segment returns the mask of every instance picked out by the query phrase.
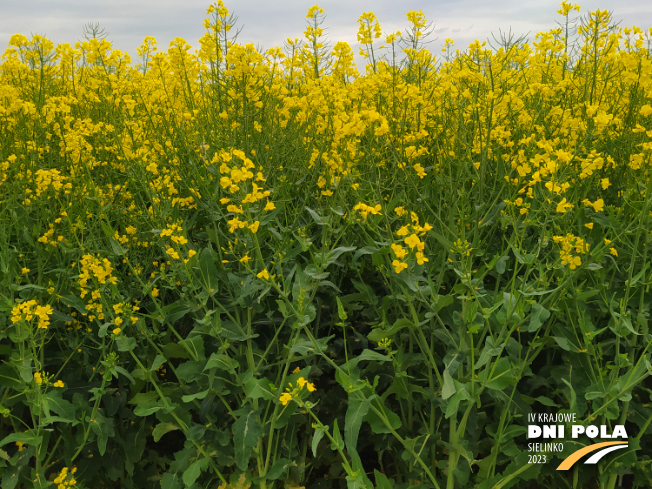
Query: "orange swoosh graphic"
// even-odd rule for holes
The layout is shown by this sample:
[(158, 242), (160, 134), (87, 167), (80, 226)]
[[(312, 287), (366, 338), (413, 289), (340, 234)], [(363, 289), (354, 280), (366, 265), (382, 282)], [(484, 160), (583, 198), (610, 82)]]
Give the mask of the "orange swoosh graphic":
[(570, 455), (558, 466), (556, 470), (568, 470), (576, 462), (582, 457), (587, 454), (593, 451), (609, 446), (616, 445), (620, 445), (627, 444), (627, 442), (604, 442), (590, 445), (578, 450)]

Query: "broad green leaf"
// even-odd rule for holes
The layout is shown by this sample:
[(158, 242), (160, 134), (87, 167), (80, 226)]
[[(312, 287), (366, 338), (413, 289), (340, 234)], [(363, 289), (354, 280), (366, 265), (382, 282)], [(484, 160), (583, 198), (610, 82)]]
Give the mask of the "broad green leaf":
[(551, 399), (545, 396), (540, 396), (535, 399), (535, 400), (542, 404), (546, 406), (553, 407), (560, 407), (560, 405), (556, 403)]
[(373, 395), (363, 400), (358, 399), (359, 395), (359, 391), (355, 393), (349, 393), (348, 407), (345, 417), (345, 439), (348, 454), (357, 453), (356, 447), (360, 429), (363, 420), (370, 408), (371, 401), (377, 396)]
[(201, 282), (206, 288), (209, 293), (212, 293), (218, 289), (219, 280), (218, 277), (218, 272), (211, 252), (208, 248), (204, 248), (199, 255), (199, 267)]
[(176, 473), (171, 473), (167, 472), (162, 476), (161, 483), (161, 489), (181, 489), (182, 487), (181, 481), (179, 477)]
[(148, 370), (148, 371), (152, 372), (157, 370), (167, 361), (165, 357), (163, 355), (157, 354), (151, 365)]
[(193, 359), (201, 360), (205, 360), (204, 349), (204, 343), (203, 338), (199, 335), (195, 334), (195, 335), (189, 338), (179, 341), (179, 345), (186, 349), (190, 354)]
[(140, 403), (135, 407), (134, 411), (134, 415), (144, 417), (154, 413), (166, 407), (164, 401), (159, 399), (160, 400), (155, 400), (147, 401)]
[(385, 423), (371, 408), (366, 415), (365, 419), (369, 424), (373, 433), (380, 434), (384, 434), (391, 433), (391, 430), (397, 431), (402, 425), (401, 419), (398, 415), (388, 408), (383, 404), (383, 408), (389, 424), (389, 428)]
[[(57, 414), (60, 418), (59, 421), (73, 422), (75, 418), (75, 410), (72, 403), (62, 398), (62, 392), (58, 389), (53, 389), (45, 393), (42, 399), (47, 403), (48, 411), (50, 410)], [(49, 411), (45, 414), (49, 416)]]
[(315, 211), (312, 209), (306, 206), (305, 208), (309, 213), (313, 219), (316, 224), (321, 226), (323, 225), (330, 226), (331, 218), (330, 216), (324, 217), (323, 217)]
[(529, 332), (533, 332), (537, 331), (542, 325), (550, 316), (550, 312), (538, 303), (533, 305), (530, 318), (530, 322), (527, 331)]
[(445, 369), (443, 375), (443, 381), (444, 381), (442, 389), (442, 397), (444, 401), (456, 393), (454, 381), (450, 374), (448, 369)]
[(179, 365), (176, 370), (176, 374), (178, 379), (185, 382), (189, 383), (195, 381), (201, 377), (204, 365), (202, 361), (188, 361)]
[(184, 472), (182, 478), (184, 483), (186, 487), (192, 486), (200, 475), (203, 470), (205, 470), (209, 463), (209, 459), (202, 457), (191, 464)]
[(240, 410), (239, 417), (232, 426), (234, 445), (235, 443), (235, 456), (237, 465), (240, 470), (245, 470), (248, 465), (249, 458), (253, 452), (253, 448), (258, 445), (258, 440), (263, 434), (263, 430), (257, 419), (259, 411), (249, 410), (251, 408), (244, 408)]
[(126, 336), (121, 334), (116, 340), (117, 349), (121, 352), (125, 352), (134, 350), (137, 346), (136, 338)]
[(324, 267), (326, 267), (333, 263), (344, 253), (353, 251), (358, 248), (354, 246), (352, 247), (339, 247), (331, 250), (326, 260), (325, 259)]
[(349, 360), (349, 365), (352, 369), (356, 367), (360, 361), (375, 361), (384, 362), (391, 361), (391, 358), (387, 356), (374, 351), (373, 350), (365, 349), (359, 356)]
[(162, 436), (171, 431), (178, 430), (180, 429), (176, 424), (167, 422), (165, 423), (160, 423), (156, 426), (152, 432), (154, 442), (158, 442)]
[(384, 338), (392, 336), (401, 330), (406, 327), (411, 327), (415, 324), (410, 320), (405, 318), (401, 318), (396, 321), (391, 327), (385, 330), (383, 329), (375, 329), (370, 332), (367, 336), (369, 340), (378, 342)]
[(36, 436), (36, 433), (31, 429), (25, 432), (15, 433), (10, 434), (4, 438), (0, 442), (0, 446), (3, 446), (9, 443), (13, 443), (18, 442), (22, 443), (26, 445), (40, 445), (43, 439), (43, 435)]
[(376, 469), (374, 469), (374, 475), (376, 483), (376, 488), (374, 489), (393, 489), (393, 487), (390, 481), (385, 474), (384, 474), (380, 472)]
[(270, 400), (275, 397), (270, 386), (270, 382), (267, 378), (263, 377), (264, 378), (250, 378), (246, 381), (244, 385), (244, 389), (245, 393), (248, 398), (255, 399), (262, 398), (266, 400)]
[[(29, 381), (23, 381), (12, 367), (6, 363), (3, 363), (0, 367), (0, 386), (7, 387), (19, 391), (26, 387), (24, 383)], [(28, 380), (31, 381), (31, 378)]]
[(447, 405), (445, 413), (445, 418), (447, 419), (457, 413), (459, 406), (460, 402), (467, 400), (471, 400), (472, 398), (470, 394), (463, 385), (455, 381), (457, 392), (447, 400)]
[(86, 417), (86, 422), (90, 423), (90, 427), (97, 437), (98, 452), (101, 456), (105, 454), (108, 438), (114, 436), (114, 423), (112, 418), (105, 418), (98, 410), (92, 420), (90, 417)]
[(237, 362), (230, 357), (224, 354), (212, 353), (210, 357), (203, 370), (207, 370), (211, 368), (217, 368), (221, 370), (227, 371), (234, 375), (235, 375), (235, 369), (239, 366)]
[(131, 383), (131, 384), (135, 384), (135, 380), (132, 376), (127, 370), (122, 367), (118, 366), (115, 366), (115, 371), (126, 377)]
[(489, 367), (491, 377), (485, 384), (487, 388), (501, 391), (514, 382), (514, 379), (512, 373), (512, 368), (510, 360), (506, 357), (501, 357), (493, 367)]
[(477, 361), (474, 366), (475, 369), (478, 369), (485, 365), (488, 362), (495, 356), (499, 355), (504, 347), (506, 343), (502, 343), (495, 346), (493, 338), (487, 337), (485, 341), (485, 345)]
[(319, 442), (323, 437), (325, 434), (325, 430), (327, 430), (328, 426), (323, 427), (325, 428), (316, 428), (313, 437), (311, 446), (312, 448), (312, 452), (314, 457), (317, 458), (317, 450)]
[(185, 403), (191, 402), (196, 399), (202, 400), (208, 395), (209, 391), (208, 389), (197, 393), (182, 396), (182, 401)]
[(275, 462), (265, 477), (268, 480), (276, 480), (280, 478), (283, 474), (292, 464), (285, 458), (280, 458)]
[[(294, 344), (290, 350), (290, 353), (297, 353), (301, 355), (317, 354), (319, 352), (313, 347), (315, 346), (312, 341), (308, 340), (303, 340), (305, 341), (300, 341)], [(327, 343), (336, 335), (332, 335), (325, 338), (320, 338), (316, 340), (317, 345), (322, 352), (327, 350)]]
[(495, 266), (497, 272), (501, 275), (505, 273), (507, 262), (509, 261), (509, 257), (507, 256), (502, 256), (496, 261)]

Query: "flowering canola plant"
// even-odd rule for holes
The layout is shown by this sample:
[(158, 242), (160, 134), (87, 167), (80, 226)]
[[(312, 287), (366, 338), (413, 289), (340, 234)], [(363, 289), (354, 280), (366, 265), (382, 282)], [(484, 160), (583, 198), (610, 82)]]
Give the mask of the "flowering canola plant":
[[(22, 484), (99, 487), (109, 481), (123, 487), (229, 484), (294, 487), (336, 477), (356, 487), (388, 486), (384, 473), (400, 487), (528, 486), (530, 480), (557, 486), (560, 475), (547, 465), (524, 469), (516, 449), (527, 413), (562, 406), (588, 421), (635, 423), (649, 432), (651, 413), (643, 382), (649, 372), (650, 254), (652, 223), (652, 29), (619, 26), (605, 9), (579, 15), (580, 6), (563, 1), (557, 28), (536, 34), (532, 41), (504, 37), (492, 45), (478, 41), (461, 50), (448, 38), (437, 53), (428, 49), (432, 26), (421, 11), (407, 12), (407, 28), (387, 34), (374, 12), (363, 12), (357, 22), (357, 45), (328, 39), (326, 11), (316, 5), (307, 10), (305, 35), (265, 50), (239, 40), (236, 19), (221, 0), (209, 6), (197, 48), (177, 37), (165, 48), (147, 36), (134, 56), (119, 50), (94, 26), (80, 42), (55, 45), (43, 36), (14, 34), (0, 61), (0, 414), (4, 414), (0, 463)], [(612, 488), (624, 470), (650, 482), (643, 449), (606, 468), (590, 484)], [(303, 400), (316, 389), (308, 374), (321, 386), (318, 403)], [(356, 66), (355, 51), (365, 59), (365, 67)]]

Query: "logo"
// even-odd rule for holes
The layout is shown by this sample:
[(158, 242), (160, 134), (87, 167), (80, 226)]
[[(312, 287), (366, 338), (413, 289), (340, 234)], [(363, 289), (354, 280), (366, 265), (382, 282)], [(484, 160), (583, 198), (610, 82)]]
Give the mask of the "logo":
[(528, 443), (529, 463), (546, 463), (550, 452), (560, 453), (564, 451), (564, 445), (566, 430), (569, 424), (571, 439), (577, 440), (582, 434), (592, 440), (596, 438), (615, 440), (613, 441), (602, 441), (590, 444), (577, 450), (565, 458), (556, 470), (564, 471), (568, 470), (585, 456), (592, 453), (590, 457), (585, 460), (583, 464), (592, 465), (597, 464), (601, 459), (610, 453), (628, 447), (628, 436), (624, 425), (615, 425), (612, 431), (605, 425), (591, 425), (585, 426), (577, 423), (576, 414), (572, 413), (558, 413), (554, 414), (540, 413), (530, 413), (528, 417), (527, 435), (528, 439), (537, 441)]
[(558, 466), (556, 470), (568, 470), (581, 458), (585, 455), (594, 451), (599, 450), (596, 454), (593, 455), (584, 462), (586, 464), (595, 464), (606, 455), (611, 452), (619, 449), (626, 448), (629, 444), (626, 442), (604, 442), (590, 445), (576, 451), (569, 456)]

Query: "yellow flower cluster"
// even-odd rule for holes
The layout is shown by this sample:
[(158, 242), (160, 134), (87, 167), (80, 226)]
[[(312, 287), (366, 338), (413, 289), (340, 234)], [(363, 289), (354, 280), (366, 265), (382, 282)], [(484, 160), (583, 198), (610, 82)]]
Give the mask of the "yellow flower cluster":
[[(36, 372), (33, 374), (36, 384), (41, 385), (44, 383), (47, 385), (52, 381), (52, 376), (46, 373)], [(52, 383), (53, 387), (60, 388), (66, 387), (65, 385), (60, 379)]]
[[(425, 242), (420, 240), (420, 236), (424, 236), (428, 232), (434, 228), (426, 222), (422, 227), (419, 223), (418, 215), (414, 212), (410, 212), (411, 223), (400, 227), (396, 233), (399, 237), (404, 237), (403, 242), (414, 254), (418, 266), (430, 261), (424, 254)], [(403, 261), (408, 255), (408, 251), (401, 245), (393, 242), (390, 246), (395, 257), (391, 264), (397, 274), (408, 268), (408, 264)], [(395, 207), (394, 212), (400, 217), (407, 215), (409, 213), (402, 207)]]
[(117, 284), (117, 278), (112, 276), (113, 268), (110, 261), (106, 258), (100, 260), (99, 258), (89, 254), (85, 254), (82, 258), (80, 264), (81, 268), (81, 272), (79, 276), (78, 283), (81, 289), (81, 296), (82, 298), (89, 292), (85, 289), (88, 285), (88, 281), (94, 277), (101, 284), (111, 283), (112, 284)]
[(359, 211), (359, 212), (363, 219), (367, 218), (369, 214), (376, 215), (382, 215), (381, 211), (382, 207), (379, 203), (372, 207), (361, 202), (360, 202), (354, 207), (354, 211)]
[(292, 400), (300, 400), (299, 396), (301, 392), (304, 387), (310, 392), (316, 391), (316, 388), (314, 384), (309, 382), (303, 377), (299, 377), (297, 381), (297, 386), (293, 387), (292, 383), (287, 384), (290, 386), (286, 388), (286, 392), (281, 395), (279, 399), (281, 403), (285, 406)]
[[(570, 233), (565, 236), (553, 236), (553, 241), (561, 246), (560, 255), (563, 265), (569, 264), (571, 270), (581, 266), (582, 262), (579, 255), (587, 253), (589, 249), (589, 244), (585, 242), (585, 240)], [(573, 254), (573, 250), (576, 254)]]
[(39, 196), (45, 192), (51, 187), (55, 189), (56, 193), (57, 192), (64, 188), (64, 194), (69, 194), (72, 187), (71, 182), (65, 183), (67, 178), (61, 174), (59, 170), (54, 169), (48, 170), (40, 169), (36, 171), (36, 195)]
[(40, 306), (38, 300), (30, 300), (18, 304), (12, 308), (12, 314), (11, 319), (12, 323), (17, 323), (23, 320), (29, 322), (38, 317), (37, 329), (47, 329), (50, 324), (50, 317), (53, 313), (53, 309), (50, 305)]
[(63, 467), (63, 468), (59, 474), (54, 480), (54, 484), (57, 484), (57, 489), (70, 489), (74, 487), (77, 483), (77, 482), (73, 475), (77, 470), (75, 466), (69, 471), (67, 467)]

